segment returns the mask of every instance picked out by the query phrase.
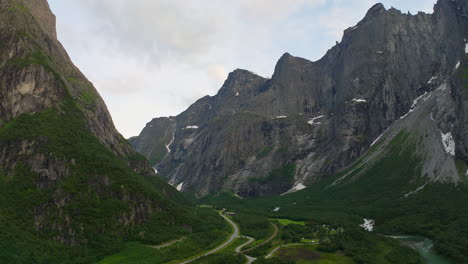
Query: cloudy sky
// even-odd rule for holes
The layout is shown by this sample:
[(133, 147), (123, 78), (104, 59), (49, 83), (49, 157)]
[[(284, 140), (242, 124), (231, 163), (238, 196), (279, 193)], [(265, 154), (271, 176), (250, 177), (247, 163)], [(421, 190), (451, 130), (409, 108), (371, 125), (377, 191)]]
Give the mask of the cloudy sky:
[[(276, 62), (284, 52), (316, 61), (337, 41), (341, 40), (343, 30), (356, 24), (376, 1), (370, 0), (175, 0), (49, 0), (50, 5), (57, 18), (58, 35), (74, 62), (94, 84), (106, 102), (118, 130), (126, 137), (138, 135), (142, 128), (154, 117), (176, 115), (184, 110), (197, 99), (205, 95), (214, 95), (221, 86), (229, 72), (237, 68), (247, 69), (263, 76), (271, 76)], [(394, 7), (414, 14), (420, 11), (431, 13), (436, 0), (382, 0), (387, 8)]]

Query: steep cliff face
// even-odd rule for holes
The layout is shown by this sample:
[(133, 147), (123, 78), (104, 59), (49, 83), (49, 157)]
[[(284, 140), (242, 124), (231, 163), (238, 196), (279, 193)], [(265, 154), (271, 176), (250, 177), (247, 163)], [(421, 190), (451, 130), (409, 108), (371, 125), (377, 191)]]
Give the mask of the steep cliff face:
[[(56, 37), (55, 20), (46, 0), (0, 0), (0, 223), (2, 251), (0, 262), (11, 263), (89, 263), (106, 254), (112, 253), (122, 245), (124, 238), (158, 240), (168, 239), (178, 233), (169, 231), (191, 226), (187, 216), (191, 210), (188, 204), (175, 190), (157, 176), (144, 157), (136, 153), (131, 146), (116, 130), (105, 104), (93, 86), (73, 64)], [(158, 230), (159, 237), (147, 238), (144, 229)], [(59, 252), (47, 254), (55, 249)]]
[(149, 123), (147, 130), (138, 137), (130, 138), (129, 142), (143, 154), (146, 156), (151, 164), (155, 164), (163, 159), (170, 151), (169, 147), (174, 140), (175, 128), (175, 123), (173, 119), (169, 118), (156, 118)]
[[(360, 157), (389, 126), (411, 111), (415, 99), (427, 92), (435, 90), (440, 84), (454, 76), (457, 63), (464, 58), (467, 30), (466, 1), (440, 0), (436, 6), (434, 14), (419, 13), (415, 15), (403, 14), (395, 9), (386, 10), (382, 3), (372, 7), (361, 22), (345, 31), (341, 42), (329, 50), (323, 58), (314, 62), (284, 54), (279, 60), (270, 80), (242, 70), (232, 72), (216, 96), (202, 98), (177, 117), (173, 118), (175, 125), (174, 141), (169, 146), (170, 152), (163, 149), (171, 142), (165, 139), (161, 147), (143, 139), (157, 133), (171, 133), (166, 125), (161, 131), (153, 132), (148, 125), (159, 126), (149, 123), (133, 145), (146, 156), (148, 152), (166, 152), (165, 157), (154, 164), (160, 173), (174, 185), (181, 185), (183, 191), (192, 191), (200, 195), (227, 189), (243, 196), (260, 196), (283, 193), (289, 190), (312, 184), (329, 175), (337, 173)], [(462, 97), (455, 94), (458, 89), (455, 84), (451, 98), (458, 103), (458, 110), (448, 105), (441, 127), (445, 133), (459, 131), (455, 139), (459, 158), (467, 160), (462, 120), (464, 115)]]

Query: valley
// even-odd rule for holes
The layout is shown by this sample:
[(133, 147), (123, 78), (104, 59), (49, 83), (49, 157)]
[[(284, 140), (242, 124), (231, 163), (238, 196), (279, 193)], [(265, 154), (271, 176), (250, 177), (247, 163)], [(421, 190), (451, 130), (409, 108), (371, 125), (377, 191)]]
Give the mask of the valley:
[(57, 37), (55, 16), (46, 0), (0, 0), (0, 263), (25, 264), (188, 264), (468, 264), (468, 72), (468, 0), (438, 0), (432, 13), (409, 14), (376, 3), (355, 26), (345, 29), (342, 38), (316, 62), (285, 53), (278, 59), (272, 76), (267, 78), (243, 69), (233, 70), (215, 95), (202, 97), (177, 116), (157, 117), (149, 121), (138, 136), (126, 139), (115, 128), (111, 114), (96, 88), (73, 63)]

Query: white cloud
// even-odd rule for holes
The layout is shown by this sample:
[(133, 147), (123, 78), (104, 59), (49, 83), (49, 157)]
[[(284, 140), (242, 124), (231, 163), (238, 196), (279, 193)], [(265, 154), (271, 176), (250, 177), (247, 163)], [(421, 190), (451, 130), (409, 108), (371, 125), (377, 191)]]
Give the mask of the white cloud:
[[(314, 60), (320, 58), (341, 36), (344, 29), (355, 24), (362, 18), (369, 7), (377, 1), (370, 0), (240, 0), (234, 1), (202, 0), (49, 0), (58, 22), (58, 36), (77, 65), (94, 84), (106, 101), (118, 129), (126, 137), (137, 135), (146, 123), (154, 117), (178, 114), (200, 97), (208, 94), (213, 95), (221, 86), (228, 73), (237, 68), (245, 68), (265, 76), (271, 75), (277, 60), (284, 52)], [(403, 9), (421, 6), (427, 11), (436, 0), (383, 0), (387, 7), (394, 5)]]
[(314, 7), (325, 3), (329, 0), (239, 0), (241, 1), (234, 2), (239, 9), (239, 13), (243, 16), (251, 20), (254, 20), (271, 22), (283, 19), (300, 9), (306, 7)]

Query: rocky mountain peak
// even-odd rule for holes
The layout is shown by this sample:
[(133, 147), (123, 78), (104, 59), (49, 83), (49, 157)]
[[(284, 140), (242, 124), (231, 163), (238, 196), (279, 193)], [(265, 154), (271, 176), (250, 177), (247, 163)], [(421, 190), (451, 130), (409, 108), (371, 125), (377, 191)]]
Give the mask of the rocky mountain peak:
[(381, 3), (377, 3), (369, 9), (365, 17), (371, 17), (375, 16), (384, 12), (386, 12), (386, 10), (383, 4)]
[(295, 57), (291, 55), (292, 54), (285, 52), (278, 61), (275, 67), (274, 73), (272, 79), (276, 79), (284, 77), (284, 75), (291, 71), (294, 71), (294, 69), (298, 69), (305, 65), (313, 63), (309, 61), (299, 57)]
[(229, 74), (226, 80), (223, 85), (223, 90), (228, 91), (229, 94), (234, 93), (237, 97), (241, 91), (246, 91), (251, 90), (256, 87), (249, 85), (253, 80), (258, 81), (262, 81), (266, 79), (253, 72), (247, 70), (241, 69), (236, 69)]
[(48, 0), (20, 0), (20, 2), (28, 8), (33, 16), (41, 27), (43, 31), (53, 39), (57, 39), (56, 26), (56, 17), (52, 12), (47, 1)]
[(229, 74), (227, 80), (241, 79), (250, 78), (255, 78), (262, 77), (257, 74), (248, 70), (238, 68), (230, 73)]
[[(467, 27), (463, 17), (466, 0), (440, 0), (434, 14), (407, 15), (394, 8), (388, 10), (381, 4), (376, 4), (367, 12), (366, 17), (355, 26), (345, 30), (342, 41), (331, 49), (319, 61), (311, 61), (284, 53), (278, 61), (271, 79), (262, 78), (248, 71), (238, 69), (231, 73), (217, 95), (204, 101), (198, 101), (175, 119), (177, 123), (175, 130), (165, 128), (140, 137), (141, 141), (134, 145), (139, 151), (151, 159), (156, 152), (165, 157), (156, 165), (159, 172), (171, 182), (178, 184), (184, 182), (184, 190), (192, 190), (199, 195), (204, 195), (224, 189), (230, 190), (242, 196), (265, 196), (285, 192), (299, 184), (313, 184), (346, 168), (367, 151), (390, 125), (400, 122), (412, 113), (420, 95), (428, 93), (463, 65), (462, 54), (464, 50)], [(272, 171), (287, 169), (292, 163), (294, 168), (280, 178), (271, 179)], [(155, 142), (150, 138), (164, 135), (164, 142)], [(167, 151), (166, 145), (170, 145), (171, 152)]]

